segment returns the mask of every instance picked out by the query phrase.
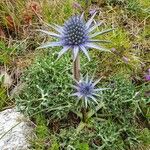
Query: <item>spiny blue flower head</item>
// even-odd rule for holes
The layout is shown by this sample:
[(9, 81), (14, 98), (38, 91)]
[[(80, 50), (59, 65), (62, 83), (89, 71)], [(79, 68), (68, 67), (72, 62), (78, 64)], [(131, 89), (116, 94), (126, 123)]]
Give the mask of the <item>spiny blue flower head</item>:
[(66, 23), (64, 27), (64, 33), (65, 33), (62, 37), (63, 44), (67, 46), (68, 46), (68, 45), (72, 47), (77, 46), (79, 46), (87, 42), (88, 40), (88, 32), (86, 31), (86, 27), (84, 21), (79, 18), (81, 17), (77, 16), (74, 16), (70, 18)]
[(54, 37), (58, 38), (58, 41), (56, 42), (49, 42), (44, 44), (37, 48), (44, 48), (57, 46), (61, 46), (64, 48), (59, 52), (58, 57), (59, 58), (66, 52), (70, 49), (73, 50), (73, 55), (74, 61), (75, 61), (79, 51), (82, 51), (87, 57), (89, 61), (90, 59), (88, 52), (89, 47), (90, 48), (94, 48), (103, 51), (110, 51), (104, 48), (99, 45), (95, 44), (96, 42), (103, 43), (109, 43), (109, 41), (103, 40), (97, 40), (92, 38), (103, 34), (104, 34), (113, 30), (114, 29), (103, 30), (105, 31), (94, 32), (95, 29), (103, 23), (101, 22), (94, 25), (92, 24), (93, 22), (94, 17), (96, 14), (95, 12), (94, 14), (86, 23), (83, 18), (83, 14), (80, 16), (76, 15), (71, 17), (68, 21), (65, 22), (64, 26), (60, 26), (55, 24), (49, 26), (56, 30), (57, 33), (55, 33), (43, 30), (37, 30)]
[(75, 80), (76, 81), (76, 85), (73, 85), (73, 88), (77, 91), (71, 95), (74, 96), (76, 96), (83, 101), (84, 101), (85, 107), (89, 106), (87, 105), (90, 104), (92, 102), (99, 104), (98, 103), (96, 98), (101, 95), (99, 95), (101, 91), (108, 89), (109, 88), (96, 88), (96, 86), (100, 80), (100, 79), (95, 81), (94, 83), (93, 80), (93, 76), (90, 80), (88, 77), (88, 75), (87, 75), (85, 80), (84, 78), (79, 81), (79, 82)]

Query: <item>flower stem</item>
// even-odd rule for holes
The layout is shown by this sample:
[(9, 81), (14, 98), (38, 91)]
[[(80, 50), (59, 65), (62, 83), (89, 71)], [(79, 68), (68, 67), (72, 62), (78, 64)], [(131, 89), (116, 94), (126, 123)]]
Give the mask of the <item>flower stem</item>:
[[(96, 107), (95, 111), (94, 110), (91, 110), (87, 112), (87, 110), (84, 109), (82, 110), (82, 115), (83, 115), (82, 121), (80, 123), (78, 126), (76, 131), (77, 131), (77, 135), (81, 130), (84, 129), (85, 126), (89, 125), (87, 124), (88, 119), (90, 119), (97, 111), (100, 110), (102, 107), (104, 107), (104, 104), (99, 105)], [(86, 113), (84, 114), (84, 113)], [(86, 115), (84, 116), (84, 115)], [(85, 112), (84, 112), (85, 111)], [(84, 118), (85, 117), (85, 118)]]
[(79, 134), (79, 132), (87, 125), (85, 124), (87, 123), (81, 122), (80, 123), (76, 130), (77, 134)]
[(86, 108), (82, 108), (82, 121), (85, 122), (87, 121), (87, 109)]
[(79, 81), (80, 79), (80, 61), (79, 54), (78, 54), (75, 61), (73, 63), (73, 75), (75, 80)]
[(104, 107), (104, 106), (103, 102), (100, 106), (100, 103), (97, 107), (96, 105), (96, 109), (94, 110), (91, 109), (88, 113), (87, 111), (87, 119), (91, 118), (93, 115), (103, 107)]

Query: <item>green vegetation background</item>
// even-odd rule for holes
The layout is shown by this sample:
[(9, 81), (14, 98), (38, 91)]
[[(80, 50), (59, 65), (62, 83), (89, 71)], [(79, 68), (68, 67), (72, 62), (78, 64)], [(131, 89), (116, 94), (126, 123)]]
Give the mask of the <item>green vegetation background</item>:
[[(18, 108), (26, 114), (31, 115), (36, 124), (36, 129), (37, 137), (35, 141), (32, 141), (32, 149), (41, 150), (47, 149), (56, 150), (61, 148), (68, 149), (86, 150), (91, 149), (115, 150), (142, 149), (144, 150), (149, 149), (150, 143), (149, 119), (150, 115), (149, 105), (150, 99), (145, 93), (149, 92), (149, 83), (144, 81), (144, 76), (148, 68), (150, 68), (150, 0), (80, 0), (76, 1), (72, 0), (55, 0), (51, 1), (47, 0), (32, 1), (16, 0), (6, 1), (2, 0), (0, 3), (0, 65), (1, 72), (0, 79), (0, 111), (12, 107), (17, 104)], [(38, 33), (34, 30), (41, 28), (49, 30), (47, 23), (63, 24), (67, 18), (76, 13), (80, 13), (84, 10), (86, 11), (85, 16), (88, 18), (91, 14), (89, 12), (96, 9), (98, 13), (95, 20), (105, 22), (98, 30), (106, 29), (111, 27), (115, 27), (114, 31), (102, 37), (96, 37), (100, 39), (106, 39), (113, 42), (108, 45), (103, 45), (114, 52), (109, 54), (93, 51), (90, 52), (92, 62), (87, 62), (86, 58), (81, 54), (82, 73), (91, 72), (96, 71), (96, 78), (103, 76), (104, 78), (99, 86), (109, 86), (114, 87), (112, 91), (105, 92), (102, 99), (99, 100), (106, 105), (96, 115), (89, 120), (90, 127), (86, 128), (77, 136), (75, 129), (79, 122), (78, 118), (71, 113), (81, 108), (74, 107), (74, 99), (68, 95), (73, 91), (70, 87), (72, 81), (69, 76), (71, 73), (71, 65), (70, 54), (68, 54), (55, 64), (53, 63), (57, 56), (58, 48), (43, 50), (34, 50), (40, 43), (50, 39), (44, 35)]]

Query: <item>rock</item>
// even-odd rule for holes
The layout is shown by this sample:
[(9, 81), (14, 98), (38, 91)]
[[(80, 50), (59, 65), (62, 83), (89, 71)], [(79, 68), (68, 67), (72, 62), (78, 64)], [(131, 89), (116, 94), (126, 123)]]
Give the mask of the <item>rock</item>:
[(28, 150), (30, 146), (29, 141), (30, 140), (34, 137), (33, 130), (33, 123), (23, 116), (21, 113), (17, 112), (15, 108), (11, 109), (8, 109), (4, 111), (0, 112), (0, 150)]
[[(4, 87), (8, 88), (12, 85), (13, 81), (10, 75), (5, 71), (1, 71), (0, 76), (0, 80), (2, 83)], [(3, 77), (3, 82), (2, 80)]]

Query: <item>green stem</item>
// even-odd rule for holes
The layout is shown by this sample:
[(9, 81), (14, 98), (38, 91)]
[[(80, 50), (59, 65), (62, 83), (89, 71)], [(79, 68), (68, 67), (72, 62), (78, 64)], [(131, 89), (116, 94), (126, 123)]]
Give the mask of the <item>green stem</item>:
[(75, 61), (73, 63), (73, 75), (75, 80), (79, 81), (80, 79), (80, 61), (79, 54), (78, 54)]
[[(93, 110), (88, 111), (90, 112), (86, 112), (86, 116), (82, 116), (86, 118), (82, 119), (84, 120), (80, 122), (76, 130), (77, 134), (87, 125), (86, 123), (89, 118), (90, 118), (99, 110), (105, 105), (102, 104), (97, 106), (95, 111)], [(83, 113), (82, 112), (82, 114), (83, 114)], [(85, 114), (84, 113), (84, 115), (85, 115)], [(83, 121), (84, 121), (84, 122), (83, 123)]]
[(91, 118), (94, 114), (104, 106), (102, 103), (100, 106), (99, 104), (96, 108), (96, 110), (92, 110), (92, 108), (87, 114), (87, 119)]
[(86, 123), (82, 122), (81, 121), (76, 130), (77, 135), (86, 125)]
[(82, 118), (83, 122), (85, 122), (86, 124), (87, 118), (87, 110), (88, 109), (84, 108), (82, 110)]

